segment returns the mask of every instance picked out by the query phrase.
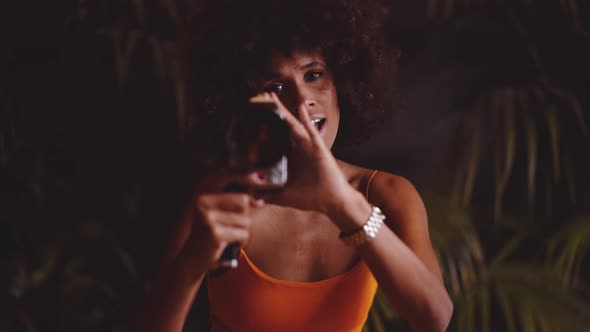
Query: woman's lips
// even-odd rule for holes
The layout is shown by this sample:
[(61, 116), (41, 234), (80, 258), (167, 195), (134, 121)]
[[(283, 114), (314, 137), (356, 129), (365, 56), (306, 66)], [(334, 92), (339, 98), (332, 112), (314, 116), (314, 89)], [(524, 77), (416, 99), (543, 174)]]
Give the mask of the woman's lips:
[(317, 118), (312, 118), (312, 120), (311, 120), (313, 124), (317, 129), (320, 134), (322, 134), (325, 128), (326, 118), (324, 117), (315, 117)]

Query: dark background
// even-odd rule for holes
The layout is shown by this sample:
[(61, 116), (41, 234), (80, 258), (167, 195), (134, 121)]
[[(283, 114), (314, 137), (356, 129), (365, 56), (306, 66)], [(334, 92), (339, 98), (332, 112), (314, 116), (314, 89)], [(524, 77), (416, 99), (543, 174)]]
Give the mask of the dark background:
[[(590, 9), (581, 1), (397, 1), (390, 1), (391, 16), (386, 25), (389, 40), (402, 50), (398, 78), (401, 101), (392, 127), (380, 131), (368, 143), (335, 151), (335, 155), (357, 164), (404, 175), (417, 186), (427, 205), (433, 239), (456, 310), (449, 331), (580, 331), (589, 326), (587, 250), (590, 242), (588, 179), (589, 153), (587, 122), (589, 55), (588, 24)], [(174, 8), (155, 1), (47, 1), (35, 0), (1, 4), (0, 93), (0, 297), (0, 331), (110, 331), (120, 329), (157, 270), (166, 235), (189, 195), (194, 176), (181, 133), (182, 87), (176, 67)], [(366, 328), (371, 331), (404, 329), (379, 293)], [(201, 300), (190, 318), (187, 329), (201, 330), (207, 313)]]

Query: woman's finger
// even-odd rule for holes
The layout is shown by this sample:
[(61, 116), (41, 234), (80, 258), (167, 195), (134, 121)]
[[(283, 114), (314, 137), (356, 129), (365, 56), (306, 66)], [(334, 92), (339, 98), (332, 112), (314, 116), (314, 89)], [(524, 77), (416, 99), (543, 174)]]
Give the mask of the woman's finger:
[(227, 244), (230, 243), (239, 243), (243, 246), (245, 246), (249, 239), (250, 233), (247, 229), (228, 226), (223, 225), (219, 225), (216, 230), (216, 237), (219, 242)]
[(280, 189), (278, 190), (265, 190), (257, 192), (255, 192), (255, 196), (266, 204), (283, 205), (282, 202), (283, 201), (282, 196), (282, 190)]
[(249, 216), (242, 214), (223, 211), (218, 210), (213, 213), (217, 219), (216, 223), (220, 226), (227, 227), (231, 227), (243, 229), (249, 229), (251, 224), (251, 219)]
[(250, 195), (243, 193), (224, 193), (218, 194), (201, 195), (197, 197), (196, 208), (201, 210), (203, 212), (208, 211), (219, 210), (238, 213), (247, 213), (250, 207), (256, 207), (261, 206), (260, 200), (255, 198)]
[(312, 121), (309, 115), (309, 110), (304, 107), (300, 107), (298, 111), (301, 122), (309, 135), (314, 146), (323, 146), (324, 144), (323, 140), (318, 130)]
[(275, 93), (271, 93), (270, 95), (272, 99), (276, 104), (279, 109), (279, 114), (286, 122), (290, 129), (292, 134), (295, 138), (297, 143), (301, 142), (305, 142), (309, 141), (310, 137), (307, 131), (300, 121), (292, 114), (287, 110), (278, 97)]

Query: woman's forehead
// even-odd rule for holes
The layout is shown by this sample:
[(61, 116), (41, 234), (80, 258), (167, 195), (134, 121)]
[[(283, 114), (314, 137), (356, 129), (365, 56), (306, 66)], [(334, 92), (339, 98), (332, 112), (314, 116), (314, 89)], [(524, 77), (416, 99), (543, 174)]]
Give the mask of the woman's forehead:
[(321, 51), (315, 50), (296, 50), (286, 54), (277, 52), (271, 53), (269, 67), (273, 67), (285, 65), (292, 65), (298, 67), (304, 66), (308, 63), (313, 62), (318, 62), (325, 63), (324, 57)]
[(295, 70), (304, 71), (310, 68), (317, 67), (327, 67), (327, 64), (322, 52), (317, 50), (296, 50), (289, 53), (275, 51), (269, 54), (265, 62), (249, 69), (249, 80), (251, 83), (269, 80), (278, 77), (286, 70)]

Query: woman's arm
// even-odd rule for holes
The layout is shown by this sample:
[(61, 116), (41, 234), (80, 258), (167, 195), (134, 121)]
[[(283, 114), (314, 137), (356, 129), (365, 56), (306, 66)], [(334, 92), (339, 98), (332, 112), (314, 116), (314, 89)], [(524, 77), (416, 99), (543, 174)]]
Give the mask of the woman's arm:
[[(449, 323), (452, 312), (452, 304), (446, 291), (429, 239), (426, 212), (421, 199), (412, 185), (401, 178), (386, 174), (380, 174), (371, 193), (377, 206), (381, 208), (387, 217), (388, 227), (382, 227), (376, 238), (363, 244), (358, 248), (391, 303), (416, 331), (444, 331)], [(292, 115), (282, 104), (276, 94), (272, 93), (270, 97), (278, 106), (278, 110), (289, 125), (293, 142), (291, 163), (293, 171), (285, 190), (265, 195), (266, 201), (306, 210), (315, 210), (326, 214), (343, 231), (347, 233), (357, 230), (365, 224), (372, 211), (370, 205), (358, 191), (349, 184), (310, 118), (308, 110), (303, 106), (298, 109), (298, 118)]]
[[(372, 271), (379, 284), (392, 305), (410, 324), (415, 331), (444, 331), (449, 323), (451, 318), (453, 307), (443, 282), (442, 277), (429, 237), (426, 211), (423, 202), (413, 185), (404, 178), (385, 173), (378, 173), (373, 182), (370, 193), (372, 203), (381, 208), (386, 216), (386, 227), (382, 227), (375, 238), (359, 246), (358, 250)], [(341, 197), (345, 200), (339, 210), (332, 212), (332, 217), (345, 233), (360, 229), (371, 213), (371, 206), (360, 193), (355, 191)]]
[(161, 271), (155, 279), (141, 304), (129, 321), (127, 331), (181, 332), (192, 304), (207, 271), (215, 267), (223, 251), (228, 244), (236, 242), (244, 246), (248, 240), (251, 221), (249, 212), (250, 208), (262, 206), (263, 202), (254, 199), (247, 194), (229, 193), (219, 193), (215, 194), (201, 194), (197, 196), (177, 225), (170, 236), (170, 242)]

